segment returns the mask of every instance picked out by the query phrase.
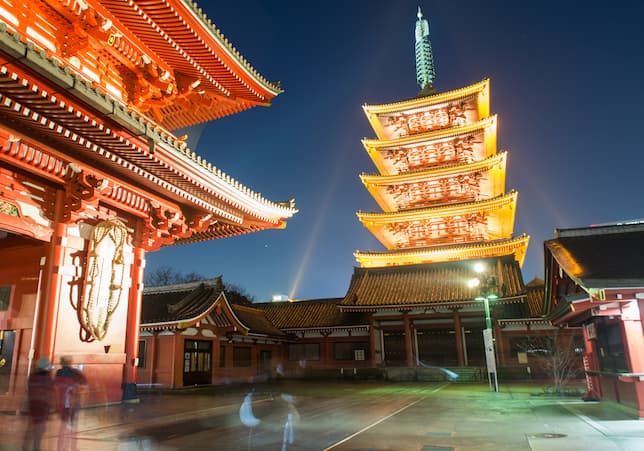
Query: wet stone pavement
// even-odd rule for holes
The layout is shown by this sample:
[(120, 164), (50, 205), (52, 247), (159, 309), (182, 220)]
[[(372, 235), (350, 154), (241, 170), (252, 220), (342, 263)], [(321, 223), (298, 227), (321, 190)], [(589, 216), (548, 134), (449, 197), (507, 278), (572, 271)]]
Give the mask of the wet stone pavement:
[[(349, 383), (294, 383), (252, 387), (246, 386), (212, 387), (171, 392), (140, 392), (140, 402), (84, 408), (81, 412), (75, 437), (78, 449), (95, 451), (110, 450), (356, 450), (433, 451), (458, 450), (639, 450), (644, 449), (644, 422), (608, 404), (583, 402), (576, 397), (557, 398), (544, 395), (540, 387), (503, 384), (498, 393), (491, 392), (486, 384), (450, 384), (361, 382)], [(27, 417), (9, 413), (0, 416), (3, 431), (0, 450), (20, 450)], [(57, 418), (54, 414), (48, 425), (42, 450), (57, 450)], [(282, 397), (282, 393), (292, 394), (294, 402), (290, 404)], [(242, 409), (243, 401), (252, 390), (250, 402)]]

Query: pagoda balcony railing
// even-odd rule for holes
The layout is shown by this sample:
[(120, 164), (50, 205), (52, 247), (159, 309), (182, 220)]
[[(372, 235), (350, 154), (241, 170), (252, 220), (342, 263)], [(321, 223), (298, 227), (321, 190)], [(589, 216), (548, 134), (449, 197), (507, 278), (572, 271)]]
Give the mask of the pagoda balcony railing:
[(472, 202), (481, 200), (484, 198), (475, 192), (463, 194), (443, 196), (439, 197), (434, 197), (430, 199), (419, 197), (417, 200), (407, 201), (396, 199), (396, 204), (399, 210), (426, 208), (431, 207), (449, 204), (455, 204), (465, 202)]

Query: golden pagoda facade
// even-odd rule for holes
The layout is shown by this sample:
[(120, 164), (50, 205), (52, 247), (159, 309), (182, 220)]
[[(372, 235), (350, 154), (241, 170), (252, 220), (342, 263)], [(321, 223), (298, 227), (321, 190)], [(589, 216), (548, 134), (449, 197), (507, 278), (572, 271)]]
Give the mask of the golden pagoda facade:
[(421, 84), (422, 90), (416, 98), (395, 103), (362, 106), (376, 136), (374, 139), (363, 139), (362, 144), (378, 170), (378, 174), (361, 174), (361, 180), (383, 212), (357, 212), (359, 220), (387, 249), (381, 252), (357, 251), (353, 254), (362, 267), (394, 266), (513, 255), (522, 266), (529, 239), (527, 235), (513, 237), (517, 195), (515, 191), (505, 192), (506, 151), (497, 152), (497, 117), (489, 114), (490, 79), (449, 92), (436, 93), (431, 85), (432, 79)]

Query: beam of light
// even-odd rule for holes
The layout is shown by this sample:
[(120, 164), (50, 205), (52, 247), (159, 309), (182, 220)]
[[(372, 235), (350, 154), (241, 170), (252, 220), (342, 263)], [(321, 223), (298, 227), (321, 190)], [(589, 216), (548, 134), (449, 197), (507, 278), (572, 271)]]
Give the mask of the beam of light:
[(289, 299), (294, 299), (298, 288), (314, 251), (315, 247), (318, 243), (320, 232), (333, 198), (332, 194), (335, 190), (341, 171), (342, 165), (339, 157), (332, 175), (326, 184), (327, 188), (322, 202), (317, 209), (317, 215), (304, 251), (302, 255), (301, 261), (296, 272), (291, 289), (289, 293)]

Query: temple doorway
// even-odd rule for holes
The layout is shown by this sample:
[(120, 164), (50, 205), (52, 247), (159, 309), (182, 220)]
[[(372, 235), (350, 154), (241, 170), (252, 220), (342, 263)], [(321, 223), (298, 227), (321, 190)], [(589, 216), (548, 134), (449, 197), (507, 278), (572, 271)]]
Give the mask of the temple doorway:
[(424, 329), (417, 331), (418, 353), (420, 362), (427, 365), (438, 366), (458, 366), (457, 344), (457, 337), (453, 329)]
[(203, 340), (185, 340), (184, 345), (184, 361), (183, 386), (198, 385), (212, 384), (212, 342)]
[(386, 366), (406, 366), (406, 359), (405, 338), (404, 331), (398, 330), (392, 330), (388, 331), (383, 331), (384, 355), (384, 362)]
[(483, 339), (483, 327), (466, 327), (464, 331), (466, 347), (466, 365), (471, 366), (486, 366), (485, 353), (485, 349)]

